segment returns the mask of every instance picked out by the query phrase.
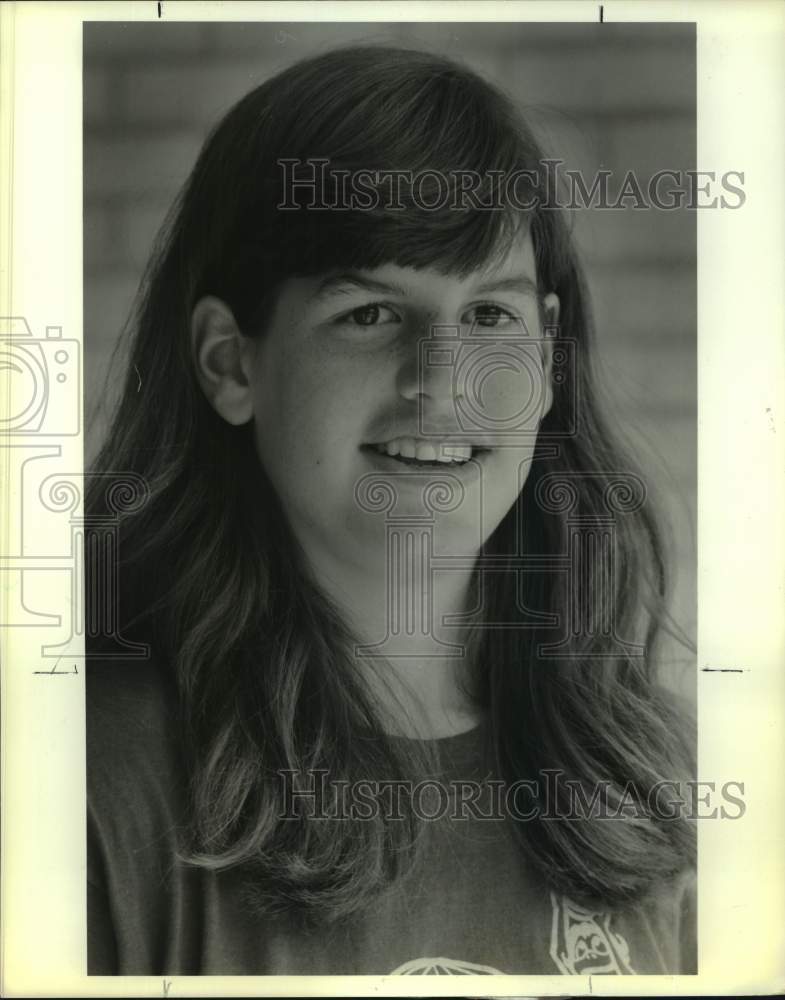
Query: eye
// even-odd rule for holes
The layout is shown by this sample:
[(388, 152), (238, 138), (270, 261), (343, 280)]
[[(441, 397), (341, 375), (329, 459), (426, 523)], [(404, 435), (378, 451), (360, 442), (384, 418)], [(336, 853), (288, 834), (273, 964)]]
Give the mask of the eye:
[(400, 318), (390, 308), (379, 303), (370, 303), (359, 307), (340, 317), (337, 322), (354, 326), (369, 327), (398, 322)]
[(467, 314), (467, 321), (474, 326), (491, 327), (507, 326), (522, 323), (517, 315), (498, 305), (491, 303), (481, 303), (471, 308)]

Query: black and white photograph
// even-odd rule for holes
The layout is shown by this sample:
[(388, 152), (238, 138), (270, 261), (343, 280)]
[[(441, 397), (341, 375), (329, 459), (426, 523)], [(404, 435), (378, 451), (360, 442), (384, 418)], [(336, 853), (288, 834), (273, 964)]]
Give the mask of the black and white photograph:
[[(696, 408), (696, 200), (715, 196), (736, 207), (744, 196), (738, 177), (720, 177), (709, 195), (695, 165), (695, 29), (688, 25), (518, 25), (506, 24), (85, 24), (85, 387), (103, 405), (113, 384), (91, 382), (122, 324), (115, 286), (139, 284), (125, 331), (118, 399), (104, 422), (88, 488), (88, 513), (100, 527), (119, 508), (116, 569), (106, 558), (86, 562), (95, 620), (87, 623), (88, 969), (92, 974), (217, 975), (695, 973), (694, 523)], [(657, 497), (680, 516), (678, 535), (660, 526)], [(108, 603), (107, 566), (119, 585)]]
[[(82, 309), (78, 331), (54, 314), (3, 306), (12, 395), (8, 497), (24, 497), (24, 515), (2, 561), (14, 578), (4, 608), (28, 663), (26, 703), (46, 692), (39, 726), (68, 727), (70, 774), (45, 807), (66, 814), (71, 866), (59, 878), (76, 904), (71, 934), (86, 989), (174, 991), (249, 976), (271, 995), (372, 982), (408, 994), (407, 976), (494, 977), (493, 995), (521, 994), (518, 977), (546, 977), (538, 994), (597, 991), (595, 976), (634, 976), (633, 992), (694, 993), (723, 977), (716, 925), (766, 921), (764, 905), (719, 900), (722, 859), (757, 850), (749, 822), (763, 823), (757, 759), (778, 770), (772, 653), (733, 644), (748, 608), (762, 619), (776, 604), (776, 572), (761, 570), (753, 593), (755, 534), (783, 494), (780, 480), (752, 506), (741, 495), (764, 475), (756, 447), (731, 453), (729, 358), (751, 406), (753, 345), (726, 351), (724, 296), (757, 294), (721, 257), (739, 250), (725, 234), (765, 216), (748, 162), (713, 153), (698, 16), (613, 19), (613, 5), (572, 4), (585, 18), (510, 15), (489, 21), (475, 3), (445, 16), (443, 5), (323, 6), (318, 15), (286, 4), (208, 6), (79, 4), (70, 51), (80, 70), (64, 87), (82, 115), (61, 171), (81, 200), (61, 210), (75, 240), (68, 299)], [(768, 456), (782, 415), (763, 383), (755, 411)], [(56, 616), (40, 596), (47, 579), (66, 602)], [(747, 863), (750, 895), (771, 852)], [(774, 982), (762, 955), (748, 982)], [(770, 557), (782, 538), (769, 519)], [(707, 267), (717, 290), (707, 308)]]

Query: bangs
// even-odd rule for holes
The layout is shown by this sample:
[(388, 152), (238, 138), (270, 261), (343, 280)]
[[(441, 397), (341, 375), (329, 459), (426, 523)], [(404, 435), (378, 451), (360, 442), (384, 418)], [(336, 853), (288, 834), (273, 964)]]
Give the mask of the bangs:
[[(475, 74), (453, 62), (410, 51), (384, 52), (372, 49), (349, 49), (340, 65), (330, 56), (326, 73), (316, 60), (312, 69), (321, 82), (318, 98), (299, 108), (304, 136), (287, 144), (292, 160), (303, 164), (286, 179), (281, 172), (279, 182), (316, 174), (311, 165), (316, 157), (328, 161), (312, 188), (281, 190), (280, 206), (291, 193), (301, 208), (280, 213), (286, 234), (281, 245), (290, 273), (313, 274), (335, 267), (377, 267), (388, 263), (417, 268), (434, 267), (449, 273), (465, 274), (484, 266), (508, 249), (528, 215), (513, 207), (507, 196), (505, 179), (525, 169), (539, 171), (539, 152), (511, 102)], [(353, 211), (350, 194), (355, 181), (365, 175), (366, 208)], [(309, 195), (316, 204), (339, 206), (318, 211), (306, 207)]]
[[(413, 50), (366, 47), (333, 52), (299, 63), (263, 84), (236, 105), (209, 139), (203, 156), (221, 182), (205, 186), (218, 196), (198, 213), (201, 230), (222, 236), (211, 241), (195, 295), (214, 293), (231, 304), (240, 327), (253, 335), (274, 291), (289, 277), (306, 277), (341, 269), (372, 269), (388, 264), (419, 269), (430, 268), (462, 277), (502, 260), (517, 239), (532, 226), (536, 246), (546, 181), (539, 144), (512, 102), (501, 91), (457, 63)], [(230, 184), (225, 175), (227, 162), (234, 165)]]
[(289, 222), (279, 244), (280, 264), (287, 274), (303, 276), (319, 274), (335, 269), (372, 269), (388, 264), (419, 269), (430, 268), (463, 277), (503, 259), (517, 238), (528, 231), (532, 215), (505, 205), (494, 210), (447, 207), (438, 211), (426, 212), (410, 203), (401, 211), (386, 209), (370, 212), (331, 212), (318, 215), (306, 212)]
[(495, 263), (529, 227), (541, 203), (542, 157), (539, 146), (511, 102), (501, 92), (461, 65), (422, 52), (368, 47), (329, 54), (292, 67), (246, 97), (228, 117), (226, 127), (235, 137), (233, 154), (245, 163), (232, 199), (230, 248), (214, 266), (238, 314), (250, 316), (249, 294), (263, 281), (267, 291), (289, 277), (318, 275), (338, 268), (369, 269), (391, 264), (464, 276)]
[[(323, 75), (319, 98), (300, 109), (307, 138), (285, 144), (298, 167), (279, 175), (279, 205), (295, 203), (299, 208), (279, 213), (285, 233), (282, 248), (289, 267), (302, 274), (317, 273), (332, 267), (375, 267), (389, 263), (417, 268), (432, 267), (462, 275), (487, 264), (516, 238), (525, 215), (508, 198), (506, 179), (524, 170), (539, 171), (539, 152), (513, 105), (500, 92), (461, 66), (420, 53), (394, 52), (381, 59), (378, 49), (347, 51), (349, 63)], [(365, 206), (357, 211), (351, 200), (357, 180), (364, 179)], [(313, 168), (314, 159), (327, 161), (320, 171)], [(344, 73), (354, 73), (348, 87)], [(313, 210), (308, 205), (337, 206)], [(316, 183), (297, 186), (305, 178)]]

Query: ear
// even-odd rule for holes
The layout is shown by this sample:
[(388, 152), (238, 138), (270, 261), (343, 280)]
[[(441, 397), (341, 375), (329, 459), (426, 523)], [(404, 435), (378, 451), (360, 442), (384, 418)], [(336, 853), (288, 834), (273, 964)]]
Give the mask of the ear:
[(198, 380), (208, 400), (219, 415), (231, 425), (242, 425), (253, 418), (252, 371), (252, 341), (241, 333), (230, 309), (224, 302), (214, 296), (206, 296), (199, 301), (193, 310), (191, 322), (191, 334), (192, 352)]
[[(541, 421), (549, 411), (553, 402), (552, 364), (553, 358), (553, 337), (544, 335), (546, 331), (542, 330), (543, 336), (541, 340), (542, 350), (543, 371), (545, 383), (544, 401), (540, 419)], [(549, 293), (542, 299), (543, 326), (557, 326), (559, 321), (560, 305), (558, 296), (554, 293)]]

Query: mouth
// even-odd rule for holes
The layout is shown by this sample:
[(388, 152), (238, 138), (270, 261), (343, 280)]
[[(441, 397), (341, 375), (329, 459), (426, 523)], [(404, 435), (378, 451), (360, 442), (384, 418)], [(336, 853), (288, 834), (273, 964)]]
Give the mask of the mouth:
[(419, 467), (448, 468), (460, 467), (490, 451), (488, 447), (478, 445), (433, 439), (426, 440), (407, 437), (403, 437), (364, 446), (364, 450), (370, 450), (404, 465)]

